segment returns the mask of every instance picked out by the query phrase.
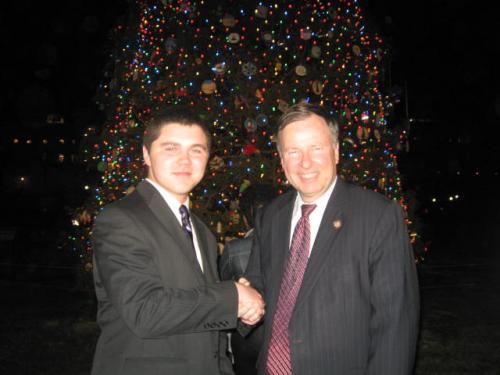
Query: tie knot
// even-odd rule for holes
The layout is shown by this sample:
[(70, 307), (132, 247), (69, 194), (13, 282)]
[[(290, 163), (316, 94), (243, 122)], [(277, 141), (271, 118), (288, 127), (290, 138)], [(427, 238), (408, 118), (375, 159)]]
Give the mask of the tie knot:
[(181, 205), (179, 208), (179, 209), (181, 216), (182, 219), (189, 219), (189, 212), (186, 206), (185, 205)]
[(302, 216), (304, 217), (308, 217), (316, 207), (316, 205), (314, 204), (304, 204), (301, 206), (302, 212)]

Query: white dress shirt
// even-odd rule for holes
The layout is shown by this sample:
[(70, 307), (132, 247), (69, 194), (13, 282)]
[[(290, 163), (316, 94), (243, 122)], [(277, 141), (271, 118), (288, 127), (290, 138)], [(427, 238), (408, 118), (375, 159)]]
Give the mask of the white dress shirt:
[(337, 176), (327, 191), (314, 202), (306, 203), (303, 201), (299, 193), (298, 193), (294, 204), (291, 223), (291, 233), (289, 241), (289, 245), (290, 247), (295, 227), (297, 224), (302, 214), (301, 206), (304, 204), (316, 204), (316, 208), (313, 210), (309, 216), (310, 230), (310, 241), (309, 256), (310, 256), (321, 222), (324, 213), (327, 205), (336, 183)]
[[(158, 184), (151, 180), (147, 178), (146, 179), (150, 184), (156, 188), (176, 217), (180, 225), (182, 226), (182, 222), (181, 215), (179, 209), (182, 204), (183, 204), (187, 207), (189, 212), (189, 196), (185, 202), (181, 204), (174, 196), (165, 189)], [(196, 256), (201, 269), (203, 272), (203, 264), (201, 255), (201, 251), (199, 246), (195, 228), (192, 223), (191, 218), (188, 220), (190, 220), (193, 236), (193, 242), (195, 249)]]

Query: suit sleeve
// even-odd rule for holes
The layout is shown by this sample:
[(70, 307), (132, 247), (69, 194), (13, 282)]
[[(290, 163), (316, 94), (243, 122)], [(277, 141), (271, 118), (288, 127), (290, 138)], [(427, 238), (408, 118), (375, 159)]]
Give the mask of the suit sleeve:
[(394, 375), (411, 374), (413, 370), (418, 328), (419, 310), (419, 301), (418, 284), (413, 254), (409, 242), (407, 230), (400, 207), (396, 202), (392, 202), (384, 211), (372, 238), (370, 249), (369, 265), (371, 285), (371, 300), (372, 312), (370, 326), (371, 333), (370, 354), (367, 374), (374, 375)]
[(244, 273), (244, 277), (249, 280), (252, 286), (257, 290), (264, 296), (264, 288), (263, 271), (261, 267), (262, 249), (261, 243), (262, 229), (262, 211), (259, 211), (259, 213), (255, 218), (255, 226), (253, 231), (252, 238), (251, 250), (247, 266)]
[(238, 297), (234, 283), (230, 281), (201, 285), (190, 289), (168, 288), (161, 282), (158, 269), (148, 246), (148, 240), (132, 217), (116, 208), (103, 211), (97, 218), (92, 237), (97, 276), (96, 291), (101, 293), (104, 299), (109, 301), (112, 307), (130, 329), (140, 338), (157, 338), (175, 334), (228, 329), (236, 326)]

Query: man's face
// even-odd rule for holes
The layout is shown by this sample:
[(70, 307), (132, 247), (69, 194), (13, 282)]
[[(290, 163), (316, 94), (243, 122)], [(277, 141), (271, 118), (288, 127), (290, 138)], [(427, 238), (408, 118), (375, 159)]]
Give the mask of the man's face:
[(200, 182), (203, 177), (209, 156), (207, 137), (201, 128), (196, 125), (187, 126), (176, 123), (171, 123), (164, 126), (161, 130), (158, 138), (153, 142), (149, 151), (143, 146), (143, 154), (146, 165), (149, 167), (148, 174), (148, 178), (157, 183), (169, 192), (175, 196), (180, 203), (184, 203), (192, 189)]
[(309, 203), (314, 201), (320, 197), (330, 186), (334, 180), (336, 175), (336, 165), (338, 164), (339, 154), (338, 144), (334, 142), (332, 135), (324, 119), (316, 115), (312, 115), (305, 119), (293, 122), (287, 125), (279, 134), (280, 139), (281, 163), (288, 180), (291, 184), (300, 194), (304, 202)]

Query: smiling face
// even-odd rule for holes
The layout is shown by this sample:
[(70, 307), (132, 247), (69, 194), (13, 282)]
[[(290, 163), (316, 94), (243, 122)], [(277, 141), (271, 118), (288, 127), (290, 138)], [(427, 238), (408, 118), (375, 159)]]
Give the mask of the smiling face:
[(282, 167), (289, 182), (299, 193), (305, 203), (313, 202), (326, 192), (333, 182), (337, 173), (337, 166), (339, 159), (339, 150), (338, 143), (334, 140), (325, 120), (319, 116), (313, 114), (303, 119), (289, 123), (279, 132), (279, 147)]
[(149, 150), (143, 146), (143, 154), (145, 162), (148, 167), (148, 178), (157, 183), (170, 193), (173, 194), (180, 203), (184, 203), (192, 189), (200, 182), (204, 175), (209, 155), (208, 139), (201, 127), (195, 124), (191, 125), (182, 125), (178, 123), (170, 123), (164, 125), (161, 129), (159, 135), (152, 143)]

